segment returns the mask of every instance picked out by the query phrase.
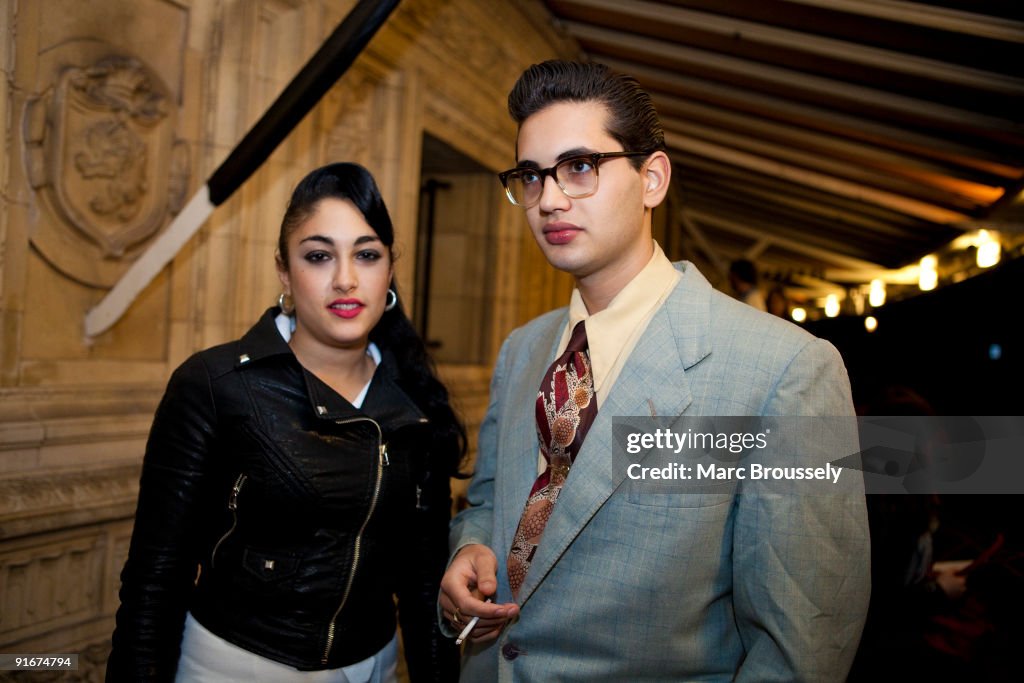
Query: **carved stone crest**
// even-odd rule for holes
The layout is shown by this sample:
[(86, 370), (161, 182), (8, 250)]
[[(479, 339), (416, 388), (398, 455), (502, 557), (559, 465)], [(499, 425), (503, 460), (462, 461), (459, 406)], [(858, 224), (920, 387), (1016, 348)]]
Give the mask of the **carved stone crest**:
[(49, 262), (60, 270), (84, 283), (102, 286), (112, 285), (149, 238), (165, 224), (169, 213), (180, 211), (188, 178), (187, 146), (174, 138), (176, 104), (161, 79), (138, 58), (110, 52), (84, 64), (61, 67), (50, 90), (27, 104), (24, 130), (29, 179), (56, 220), (42, 221), (32, 240)]

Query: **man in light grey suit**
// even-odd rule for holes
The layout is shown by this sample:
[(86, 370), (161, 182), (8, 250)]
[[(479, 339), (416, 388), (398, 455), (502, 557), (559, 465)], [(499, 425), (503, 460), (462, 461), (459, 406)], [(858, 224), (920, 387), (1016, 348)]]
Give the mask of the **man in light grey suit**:
[[(618, 416), (853, 416), (849, 382), (841, 358), (831, 345), (784, 321), (744, 305), (713, 289), (691, 263), (671, 264), (651, 236), (651, 211), (665, 198), (671, 174), (660, 123), (647, 94), (631, 79), (598, 65), (556, 61), (534, 65), (522, 75), (509, 96), (509, 109), (519, 126), (516, 168), (501, 175), (510, 199), (525, 209), (530, 229), (551, 265), (574, 275), (576, 286), (569, 307), (553, 311), (514, 331), (502, 347), (493, 376), (489, 409), (481, 429), (475, 476), (469, 491), (470, 507), (455, 517), (449, 538), (453, 557), (442, 583), (438, 612), (452, 635), (477, 616), (464, 656), (463, 681), (843, 681), (859, 641), (869, 597), (869, 559), (865, 505), (859, 480), (852, 494), (737, 493), (652, 495), (625, 484), (612, 465), (612, 418)], [(535, 407), (544, 371), (568, 344), (571, 330), (583, 320), (598, 412), (567, 475), (517, 591), (509, 584), (508, 557), (532, 483), (546, 467), (539, 453)]]

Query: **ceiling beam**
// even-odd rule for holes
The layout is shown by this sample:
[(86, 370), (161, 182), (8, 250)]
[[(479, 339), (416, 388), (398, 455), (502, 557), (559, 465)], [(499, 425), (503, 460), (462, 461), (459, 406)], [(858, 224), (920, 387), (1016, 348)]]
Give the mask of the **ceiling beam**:
[[(839, 223), (853, 229), (860, 229), (901, 240), (911, 239), (920, 234), (922, 227), (920, 222), (907, 217), (902, 224), (890, 219), (881, 218), (865, 211), (849, 206), (852, 200), (827, 195), (831, 201), (822, 200), (822, 192), (787, 183), (787, 188), (772, 187), (769, 183), (758, 185), (750, 181), (750, 173), (719, 175), (721, 169), (715, 169), (713, 162), (702, 160), (692, 156), (677, 162), (687, 169), (693, 167), (703, 170), (697, 182), (689, 183), (682, 181), (688, 190), (704, 195), (709, 191), (714, 195), (729, 193), (734, 200), (739, 183), (744, 195), (750, 195), (750, 201), (765, 210), (778, 211), (810, 216), (812, 220), (832, 224)], [(716, 187), (723, 188), (718, 192), (713, 192)]]
[(603, 28), (577, 22), (566, 22), (567, 31), (579, 41), (619, 49), (624, 48), (645, 55), (655, 62), (670, 60), (698, 70), (711, 69), (734, 76), (743, 81), (751, 81), (786, 90), (803, 90), (812, 101), (827, 96), (850, 104), (884, 110), (917, 120), (925, 120), (957, 130), (968, 129), (975, 134), (991, 137), (1014, 139), (1019, 136), (1019, 126), (1013, 121), (906, 96), (774, 66), (710, 51), (687, 47), (671, 42), (638, 36), (613, 29)]
[[(841, 178), (868, 187), (880, 185), (903, 196), (915, 197), (935, 206), (946, 205), (953, 209), (965, 212), (973, 212), (1001, 197), (1004, 191), (1002, 187), (984, 188), (989, 191), (981, 197), (955, 193), (952, 187), (935, 186), (880, 168), (873, 168), (844, 159), (828, 150), (822, 153), (795, 145), (780, 144), (690, 122), (676, 122), (669, 119), (666, 127), (668, 132), (756, 155), (762, 158), (786, 163), (799, 168), (810, 169), (834, 178)], [(981, 185), (974, 187), (980, 192)]]
[(846, 293), (846, 288), (824, 279), (801, 273), (795, 273), (790, 276), (790, 280), (794, 283), (801, 285), (802, 288), (801, 292), (805, 301), (804, 305), (810, 304), (810, 299), (824, 297), (831, 293), (845, 297)]
[(867, 283), (877, 279), (887, 284), (914, 285), (918, 283), (919, 275), (915, 266), (898, 269), (865, 268), (861, 269), (826, 269), (823, 276), (831, 282), (849, 283)]
[(1024, 22), (989, 16), (985, 16), (970, 12), (944, 8), (936, 5), (894, 0), (786, 0), (787, 2), (918, 26), (937, 30), (1014, 43), (1024, 43)]
[(1024, 233), (1024, 222), (1020, 221), (1003, 221), (996, 219), (988, 220), (968, 221), (963, 223), (957, 224), (953, 227), (967, 231), (984, 229), (997, 232), (1016, 233)]
[[(939, 82), (1011, 96), (1024, 96), (1024, 79), (977, 69), (957, 64), (836, 39), (716, 14), (655, 2), (636, 0), (626, 3), (619, 0), (564, 0), (561, 5), (578, 7), (589, 13), (602, 11), (658, 25), (706, 33), (730, 40), (805, 53), (814, 57), (832, 59), (865, 67), (900, 73), (916, 78), (926, 78)], [(575, 33), (576, 24), (570, 24), (570, 32)]]
[[(880, 238), (876, 235), (860, 233), (847, 227), (841, 232), (837, 230), (837, 226), (811, 221), (804, 216), (783, 214), (761, 209), (742, 194), (733, 193), (734, 201), (722, 197), (688, 196), (687, 208), (754, 228), (757, 232), (757, 238), (752, 234), (744, 239), (738, 250), (742, 251), (750, 246), (752, 241), (760, 237), (783, 238), (819, 249), (823, 251), (873, 263), (880, 267), (899, 267), (917, 259), (920, 254), (931, 251), (935, 246), (916, 246), (916, 241), (908, 245)], [(726, 231), (716, 230), (712, 233), (713, 225), (702, 224), (715, 244), (720, 246), (722, 237), (730, 238), (739, 236)], [(771, 253), (782, 247), (782, 243), (772, 243)]]
[(727, 278), (729, 268), (720, 255), (717, 250), (706, 237), (701, 229), (689, 218), (687, 209), (681, 209), (678, 213), (679, 219), (685, 231), (694, 241), (711, 263), (714, 269), (720, 277)]
[(766, 236), (764, 236), (756, 241), (753, 245), (744, 252), (743, 257), (749, 260), (755, 260), (769, 247), (774, 243), (774, 239)]
[(715, 144), (705, 142), (666, 131), (665, 139), (668, 146), (683, 151), (752, 170), (789, 181), (839, 195), (882, 206), (939, 224), (952, 224), (969, 220), (969, 216), (930, 204), (848, 181)]
[(948, 193), (954, 193), (977, 203), (989, 204), (1002, 196), (1005, 188), (963, 177), (965, 173), (904, 153), (900, 154), (878, 146), (851, 141), (835, 135), (829, 135), (790, 124), (784, 124), (750, 114), (740, 113), (670, 95), (656, 95), (652, 98), (667, 127), (676, 119), (691, 126), (693, 122), (706, 123), (724, 130), (743, 131), (742, 139), (759, 141), (773, 140), (784, 145), (786, 150), (802, 150), (821, 158), (817, 151), (828, 151), (828, 157), (856, 163), (880, 171), (894, 174)]
[(692, 98), (723, 105), (733, 110), (746, 112), (853, 139), (972, 169), (1006, 179), (1017, 179), (1021, 177), (1021, 168), (1004, 163), (1005, 156), (957, 143), (946, 138), (927, 135), (919, 132), (781, 98), (681, 74), (668, 70), (612, 58), (602, 58), (602, 62), (620, 72), (629, 73), (645, 83), (650, 90), (662, 89), (677, 93), (685, 93)]
[[(788, 238), (779, 236), (772, 236), (772, 242), (788, 250), (852, 269), (885, 269), (878, 264), (850, 257)], [(760, 229), (725, 218), (694, 209), (686, 209), (685, 216), (699, 223), (705, 223), (716, 228), (757, 240), (765, 236), (764, 230)]]

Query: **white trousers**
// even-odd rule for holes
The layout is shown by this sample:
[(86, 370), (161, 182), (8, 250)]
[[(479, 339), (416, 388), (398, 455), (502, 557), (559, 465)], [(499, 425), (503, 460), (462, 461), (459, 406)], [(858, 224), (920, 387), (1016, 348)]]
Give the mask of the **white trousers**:
[(378, 653), (362, 661), (342, 668), (318, 671), (302, 671), (256, 654), (222, 639), (205, 628), (188, 613), (186, 620), (176, 679), (176, 683), (320, 683), (397, 683), (396, 673), (398, 652), (397, 635)]

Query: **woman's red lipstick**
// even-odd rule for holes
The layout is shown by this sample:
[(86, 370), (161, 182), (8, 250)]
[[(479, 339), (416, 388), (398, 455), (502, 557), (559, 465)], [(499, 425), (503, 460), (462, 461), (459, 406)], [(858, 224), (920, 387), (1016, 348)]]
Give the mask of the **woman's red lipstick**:
[(329, 312), (341, 318), (348, 319), (356, 317), (366, 307), (359, 299), (339, 299), (332, 302), (328, 307)]

